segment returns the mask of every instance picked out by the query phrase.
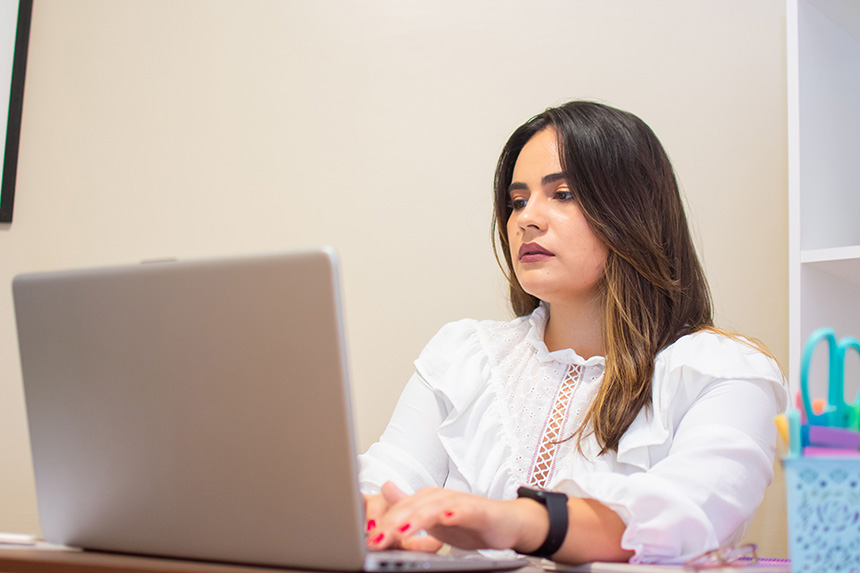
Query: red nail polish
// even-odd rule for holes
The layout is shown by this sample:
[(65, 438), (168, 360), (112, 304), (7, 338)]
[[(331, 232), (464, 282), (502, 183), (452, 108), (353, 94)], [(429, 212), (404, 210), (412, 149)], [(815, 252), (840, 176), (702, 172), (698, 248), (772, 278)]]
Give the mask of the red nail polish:
[(367, 530), (368, 532), (375, 528), (376, 527), (376, 523), (375, 520), (371, 519), (367, 521)]
[(407, 523), (399, 527), (399, 531), (402, 532), (404, 532), (411, 528), (411, 524)]
[(381, 542), (384, 538), (384, 533), (381, 533), (375, 537), (371, 540), (371, 543), (376, 544), (381, 543)]

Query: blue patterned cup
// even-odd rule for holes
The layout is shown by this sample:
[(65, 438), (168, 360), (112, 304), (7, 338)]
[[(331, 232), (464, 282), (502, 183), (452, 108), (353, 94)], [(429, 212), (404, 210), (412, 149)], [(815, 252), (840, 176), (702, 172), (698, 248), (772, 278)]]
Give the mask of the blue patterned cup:
[(786, 481), (789, 546), (793, 572), (860, 572), (860, 458), (799, 457), (784, 459)]

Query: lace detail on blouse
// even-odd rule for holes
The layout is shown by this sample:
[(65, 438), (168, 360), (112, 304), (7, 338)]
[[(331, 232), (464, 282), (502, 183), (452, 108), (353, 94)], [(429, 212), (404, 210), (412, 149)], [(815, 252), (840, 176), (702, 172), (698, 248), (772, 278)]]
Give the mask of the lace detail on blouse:
[[(569, 437), (564, 436), (563, 432), (571, 413), (571, 406), (574, 394), (579, 387), (582, 378), (584, 367), (578, 364), (571, 364), (566, 375), (559, 385), (550, 414), (547, 420), (531, 471), (528, 483), (544, 489), (549, 486), (555, 465), (556, 456), (562, 441)], [(578, 408), (574, 415), (579, 419), (581, 413)]]
[[(502, 439), (510, 449), (510, 468), (515, 482), (521, 485), (532, 484), (551, 486), (553, 474), (563, 475), (576, 456), (576, 440), (570, 439), (579, 427), (590, 403), (599, 387), (604, 371), (604, 361), (601, 356), (585, 360), (570, 349), (549, 352), (542, 340), (546, 321), (546, 310), (540, 306), (525, 325), (521, 320), (480, 330), (489, 360), (489, 384), (499, 401), (498, 405), (504, 413), (499, 416), (502, 429)], [(529, 329), (524, 337), (523, 332), (525, 328)]]

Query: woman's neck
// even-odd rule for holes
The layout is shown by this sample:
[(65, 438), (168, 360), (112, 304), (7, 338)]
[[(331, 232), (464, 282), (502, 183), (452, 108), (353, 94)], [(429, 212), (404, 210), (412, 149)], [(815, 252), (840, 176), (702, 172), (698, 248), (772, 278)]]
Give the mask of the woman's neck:
[(569, 348), (573, 349), (585, 359), (604, 355), (601, 322), (601, 307), (598, 300), (591, 300), (583, 303), (553, 303), (548, 306), (548, 319), (544, 335), (544, 341), (549, 351), (554, 351)]

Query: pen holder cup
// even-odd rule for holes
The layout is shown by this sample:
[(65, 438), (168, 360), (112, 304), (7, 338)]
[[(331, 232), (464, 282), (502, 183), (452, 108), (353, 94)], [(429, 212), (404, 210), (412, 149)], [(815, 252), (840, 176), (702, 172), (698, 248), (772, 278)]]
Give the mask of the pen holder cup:
[(784, 459), (786, 483), (789, 547), (793, 571), (860, 571), (860, 458), (799, 457)]

